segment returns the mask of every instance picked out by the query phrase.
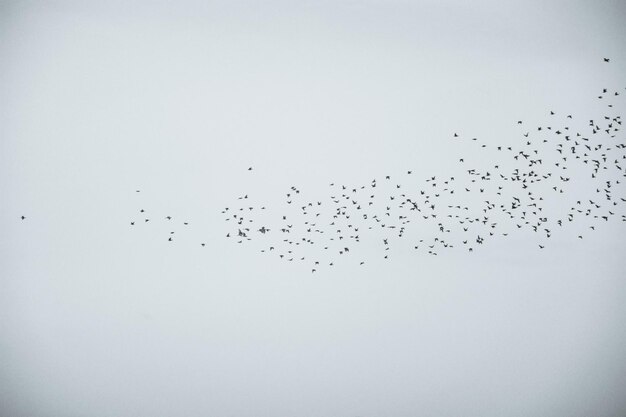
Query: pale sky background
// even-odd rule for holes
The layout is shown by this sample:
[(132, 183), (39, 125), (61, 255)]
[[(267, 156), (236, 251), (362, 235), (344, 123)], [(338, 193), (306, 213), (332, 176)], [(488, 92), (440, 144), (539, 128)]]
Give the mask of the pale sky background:
[[(620, 1), (389, 1), (144, 2), (0, 1), (0, 391), (0, 416), (231, 416), (235, 417), (412, 416), (626, 416), (626, 260), (626, 224), (615, 218), (578, 240), (576, 230), (556, 236), (543, 251), (532, 234), (520, 234), (471, 254), (453, 251), (433, 257), (400, 251), (386, 263), (373, 250), (365, 269), (346, 262), (312, 275), (309, 268), (280, 261), (227, 240), (221, 209), (245, 193), (264, 205), (280, 205), (286, 189), (293, 184), (313, 194), (327, 193), (328, 182), (367, 183), (373, 178), (413, 169), (417, 177), (448, 174), (461, 154), (478, 166), (485, 155), (449, 141), (452, 132), (466, 132), (494, 145), (519, 142), (518, 119), (542, 125), (549, 109), (586, 119), (603, 114), (595, 98), (603, 87), (626, 88), (626, 5)], [(164, 222), (128, 227), (141, 207), (156, 218), (170, 214), (191, 224), (173, 246), (167, 242)]]

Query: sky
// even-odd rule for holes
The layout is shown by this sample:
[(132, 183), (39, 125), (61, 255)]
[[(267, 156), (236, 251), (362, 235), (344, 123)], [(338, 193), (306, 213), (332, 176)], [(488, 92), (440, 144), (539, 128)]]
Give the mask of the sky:
[[(626, 107), (626, 8), (621, 1), (337, 1), (130, 2), (0, 1), (0, 387), (0, 414), (10, 416), (313, 416), (624, 416), (626, 407), (621, 387), (626, 386), (626, 277), (624, 205), (591, 233), (586, 222), (554, 234), (547, 243), (532, 232), (514, 230), (507, 239), (493, 239), (471, 253), (458, 248), (432, 256), (397, 243), (390, 258), (384, 260), (378, 234), (358, 245), (352, 256), (311, 273), (310, 264), (287, 262), (260, 250), (257, 240), (240, 244), (224, 236), (238, 230), (224, 218), (224, 207), (238, 207), (244, 194), (257, 206), (267, 206), (267, 218), (281, 216), (290, 187), (295, 186), (312, 201), (329, 197), (329, 183), (361, 185), (390, 176), (408, 188), (431, 176), (462, 175), (464, 166), (483, 169), (501, 158), (492, 148), (521, 145), (526, 128), (553, 123), (549, 111), (579, 129), (607, 114), (606, 101), (596, 99), (603, 88), (624, 92), (611, 111), (621, 115)], [(596, 183), (572, 166), (566, 197), (545, 201), (546, 212), (564, 214), (575, 200), (594, 196)], [(610, 178), (616, 196), (626, 196), (617, 174)], [(479, 205), (483, 196), (462, 197), (462, 204)]]

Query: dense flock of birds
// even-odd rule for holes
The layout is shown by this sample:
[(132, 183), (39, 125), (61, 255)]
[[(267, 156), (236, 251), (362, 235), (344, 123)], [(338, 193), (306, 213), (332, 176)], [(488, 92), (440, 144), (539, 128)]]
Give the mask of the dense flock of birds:
[[(615, 105), (626, 89), (602, 88), (596, 98), (603, 102), (604, 113), (599, 117), (587, 118), (554, 111), (547, 111), (548, 124), (528, 126), (522, 119), (516, 122), (520, 130), (518, 146), (494, 146), (457, 132), (450, 135), (452, 140), (474, 145), (491, 163), (486, 167), (472, 167), (468, 158), (459, 158), (460, 175), (419, 178), (410, 169), (399, 175), (383, 175), (359, 184), (329, 183), (328, 195), (322, 198), (311, 198), (295, 185), (286, 190), (282, 207), (268, 210), (246, 194), (239, 196), (236, 203), (220, 210), (225, 222), (230, 226), (224, 237), (239, 244), (258, 241), (257, 250), (286, 261), (307, 263), (313, 273), (324, 266), (331, 267), (340, 259), (351, 258), (359, 265), (364, 265), (373, 250), (358, 251), (364, 243), (379, 248), (380, 257), (390, 260), (393, 247), (405, 241), (404, 249), (435, 256), (445, 250), (457, 248), (472, 252), (488, 241), (527, 232), (536, 236), (538, 249), (543, 249), (553, 234), (570, 229), (575, 231), (573, 237), (580, 239), (601, 224), (616, 218), (624, 222), (626, 218), (620, 211), (626, 201), (620, 179), (626, 176), (626, 144), (620, 130), (622, 119), (616, 112)], [(152, 219), (144, 217), (129, 223), (148, 223)], [(166, 238), (173, 243), (174, 231)], [(161, 221), (173, 222), (171, 215)], [(249, 175), (254, 175), (253, 167), (248, 167)]]

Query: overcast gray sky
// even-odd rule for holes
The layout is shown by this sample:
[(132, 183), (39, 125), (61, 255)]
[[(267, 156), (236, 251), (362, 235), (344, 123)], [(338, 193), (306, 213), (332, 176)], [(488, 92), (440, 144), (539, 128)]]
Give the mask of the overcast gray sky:
[[(244, 193), (276, 215), (291, 184), (312, 196), (328, 195), (328, 183), (362, 184), (412, 169), (416, 178), (454, 174), (460, 156), (476, 167), (491, 163), (489, 154), (466, 142), (451, 142), (452, 132), (478, 137), (488, 145), (517, 145), (522, 139), (517, 119), (534, 126), (548, 123), (548, 110), (571, 115), (581, 127), (607, 110), (596, 98), (601, 88), (626, 88), (626, 8), (621, 1), (388, 1), (146, 2), (9, 1), (0, 3), (0, 382), (0, 414), (8, 416), (268, 416), (625, 416), (626, 340), (626, 223), (614, 218), (576, 240), (586, 224), (558, 234), (540, 251), (534, 233), (519, 233), (473, 252), (451, 251), (430, 256), (399, 248), (386, 263), (378, 247), (363, 245), (364, 268), (346, 261), (312, 275), (309, 267), (285, 262), (224, 238), (230, 229), (219, 212)], [(176, 244), (167, 243), (166, 214), (178, 221)], [(140, 208), (159, 221), (130, 227)], [(553, 212), (568, 211), (570, 202), (546, 202)], [(583, 197), (587, 180), (570, 186)], [(617, 101), (613, 112), (621, 115), (626, 105)], [(626, 197), (622, 184), (614, 192)]]

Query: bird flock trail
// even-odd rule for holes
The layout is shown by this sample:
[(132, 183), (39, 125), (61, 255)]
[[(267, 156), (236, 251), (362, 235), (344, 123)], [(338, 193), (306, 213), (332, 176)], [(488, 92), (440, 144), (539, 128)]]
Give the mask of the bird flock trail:
[[(285, 191), (281, 206), (270, 208), (256, 202), (250, 193), (239, 195), (234, 203), (222, 209), (221, 214), (228, 228), (224, 238), (241, 245), (251, 245), (254, 249), (287, 262), (302, 262), (314, 273), (324, 267), (332, 267), (344, 259), (363, 267), (373, 255), (390, 261), (395, 248), (435, 256), (455, 248), (471, 253), (486, 243), (524, 232), (534, 236), (539, 250), (546, 247), (555, 233), (570, 233), (574, 239), (582, 239), (599, 225), (612, 221), (626, 221), (624, 207), (626, 194), (620, 179), (626, 177), (626, 144), (621, 130), (622, 118), (616, 112), (626, 88), (600, 88), (596, 99), (601, 101), (604, 114), (586, 117), (553, 110), (545, 111), (548, 123), (530, 126), (522, 120), (514, 122), (521, 131), (515, 146), (486, 144), (478, 138), (458, 132), (451, 133), (450, 140), (474, 147), (483, 154), (481, 166), (476, 166), (466, 156), (457, 160), (460, 168), (457, 175), (418, 177), (411, 168), (398, 175), (381, 175), (357, 184), (330, 182), (326, 196), (312, 197), (295, 184)], [(129, 224), (147, 223), (152, 219), (145, 217)], [(249, 175), (255, 175), (254, 167), (248, 167)], [(173, 243), (174, 231), (166, 239)], [(172, 216), (160, 220), (171, 222)]]

